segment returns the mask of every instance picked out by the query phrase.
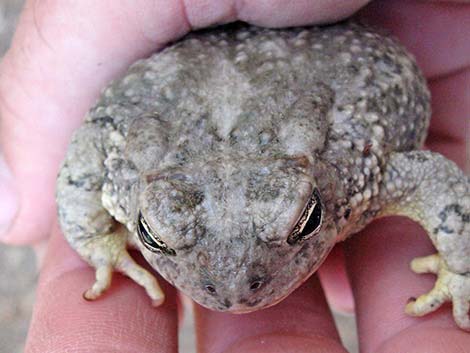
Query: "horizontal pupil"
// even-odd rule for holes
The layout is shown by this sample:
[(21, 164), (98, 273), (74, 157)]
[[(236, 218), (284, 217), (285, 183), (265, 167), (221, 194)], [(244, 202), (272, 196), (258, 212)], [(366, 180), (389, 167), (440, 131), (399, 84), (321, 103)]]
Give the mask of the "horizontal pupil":
[(319, 193), (317, 189), (314, 189), (312, 195), (307, 204), (300, 219), (290, 235), (287, 240), (288, 244), (293, 245), (299, 242), (304, 239), (308, 238), (308, 236), (315, 232), (318, 232), (320, 226), (322, 222), (322, 205)]
[(144, 241), (150, 245), (153, 245), (154, 243), (153, 239), (150, 236), (145, 228), (145, 227), (143, 224), (142, 217), (139, 222), (139, 230), (142, 236)]
[(313, 232), (317, 229), (320, 224), (321, 218), (321, 207), (318, 202), (314, 207), (314, 208), (303, 230), (300, 235), (302, 237), (306, 236)]
[(148, 249), (154, 252), (156, 251), (160, 252), (164, 254), (173, 256), (176, 255), (175, 251), (167, 246), (163, 241), (156, 237), (156, 239), (150, 234), (150, 230), (143, 217), (139, 214), (138, 228), (138, 232), (142, 241), (143, 241), (147, 248)]

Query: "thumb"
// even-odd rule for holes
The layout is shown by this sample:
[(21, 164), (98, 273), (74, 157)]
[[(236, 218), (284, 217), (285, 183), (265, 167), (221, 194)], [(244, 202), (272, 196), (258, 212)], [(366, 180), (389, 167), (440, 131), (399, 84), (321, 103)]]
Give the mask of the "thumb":
[(96, 2), (91, 0), (75, 2), (54, 1), (40, 2), (31, 0), (26, 4), (10, 49), (3, 60), (0, 70), (0, 146), (11, 173), (7, 169), (5, 164), (0, 166), (0, 235), (5, 242), (18, 244), (35, 242), (48, 235), (55, 212), (54, 191), (57, 172), (72, 131), (79, 125), (85, 114), (105, 84), (124, 70), (131, 62), (156, 50), (164, 43), (180, 36), (189, 30), (178, 2), (157, 9), (153, 0), (139, 0), (139, 11), (135, 11), (135, 4), (131, 2), (122, 2), (118, 5), (109, 0)]

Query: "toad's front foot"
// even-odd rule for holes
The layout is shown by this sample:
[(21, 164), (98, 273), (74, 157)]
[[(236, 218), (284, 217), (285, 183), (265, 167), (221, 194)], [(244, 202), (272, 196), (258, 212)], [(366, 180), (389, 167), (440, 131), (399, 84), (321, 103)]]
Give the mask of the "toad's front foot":
[(392, 153), (384, 175), (384, 187), (381, 192), (381, 202), (385, 204), (382, 215), (403, 215), (417, 221), (426, 231), (439, 254), (415, 259), (411, 264), (412, 271), (419, 273), (434, 273), (438, 277), (434, 287), (430, 292), (410, 301), (406, 307), (406, 313), (415, 316), (421, 316), (433, 311), (446, 302), (451, 301), (453, 305), (453, 316), (458, 326), (470, 332), (470, 319), (469, 315), (470, 303), (470, 179), (452, 162), (438, 154), (426, 151), (412, 151), (406, 152)]
[(457, 274), (450, 271), (444, 260), (437, 254), (429, 256), (414, 259), (411, 263), (411, 269), (417, 273), (434, 273), (438, 277), (434, 287), (430, 292), (410, 301), (406, 306), (405, 310), (407, 314), (414, 316), (422, 316), (435, 310), (448, 301), (452, 301), (453, 307), (453, 315), (456, 322), (459, 327), (470, 332), (470, 273)]
[(136, 263), (129, 254), (126, 249), (127, 231), (123, 226), (120, 226), (111, 233), (91, 238), (81, 246), (77, 247), (77, 250), (83, 258), (87, 260), (96, 270), (95, 274), (96, 280), (92, 287), (83, 294), (84, 299), (89, 300), (94, 300), (101, 296), (110, 286), (112, 277), (113, 269), (129, 277), (144, 288), (152, 301), (152, 305), (157, 306), (161, 305), (164, 300), (164, 294), (153, 275)]

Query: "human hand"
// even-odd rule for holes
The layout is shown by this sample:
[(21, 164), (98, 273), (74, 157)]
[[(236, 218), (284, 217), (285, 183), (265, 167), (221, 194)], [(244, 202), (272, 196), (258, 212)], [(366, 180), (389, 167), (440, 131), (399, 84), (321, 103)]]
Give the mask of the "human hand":
[[(241, 18), (257, 24), (276, 26), (309, 23), (336, 19), (361, 6), (361, 1), (329, 3), (323, 7), (300, 2), (295, 4), (265, 1), (246, 4), (238, 8), (221, 1), (207, 8), (198, 3), (175, 3), (160, 5), (151, 0), (139, 2), (139, 11), (135, 12), (136, 3), (111, 7), (108, 2), (84, 2), (66, 4), (58, 1), (39, 3), (31, 1), (12, 47), (3, 64), (0, 86), (2, 123), (1, 138), (6, 159), (13, 171), (17, 188), (20, 192), (20, 210), (8, 236), (11, 242), (29, 242), (48, 234), (54, 221), (53, 192), (57, 168), (72, 130), (77, 126), (105, 83), (125, 69), (129, 63), (158, 49), (168, 41), (182, 35), (190, 29), (183, 12), (194, 28)], [(141, 289), (117, 276), (109, 295), (92, 304), (83, 302), (79, 294), (92, 282), (92, 272), (72, 253), (54, 226), (38, 290), (38, 298), (26, 352), (68, 351), (148, 351), (171, 352), (176, 350), (176, 307), (172, 290), (166, 287), (167, 303), (159, 309), (151, 309)], [(449, 312), (441, 311), (427, 318), (415, 319), (403, 316), (403, 305), (409, 295), (425, 292), (430, 285), (425, 278), (415, 276), (407, 268), (408, 261), (416, 255), (431, 253), (426, 238), (411, 222), (390, 220), (376, 224), (362, 235), (348, 242), (349, 267), (358, 306), (359, 327), (364, 351), (414, 351), (431, 352), (433, 340), (445, 345), (445, 352), (452, 352), (470, 343), (468, 335), (456, 329)], [(390, 18), (389, 25), (414, 52), (428, 77), (442, 77), (431, 81), (431, 88), (443, 101), (435, 98), (432, 147), (462, 164), (464, 152), (464, 112), (469, 110), (464, 96), (468, 73), (461, 70), (468, 64), (465, 38), (464, 17), (468, 18), (468, 9), (454, 5), (383, 1), (370, 6), (362, 15), (382, 19), (385, 13)], [(282, 303), (270, 309), (242, 316), (218, 313), (196, 307), (201, 352), (221, 351), (230, 346), (231, 351), (312, 351), (344, 352), (340, 345), (317, 280), (312, 279)], [(418, 16), (427, 18), (418, 30), (424, 39), (418, 41), (414, 25)], [(400, 283), (400, 288), (393, 288), (393, 282)], [(444, 98), (453, 96), (452, 104)], [(85, 12), (87, 23), (80, 17)], [(411, 233), (421, 233), (416, 239)], [(430, 56), (429, 48), (436, 50)]]

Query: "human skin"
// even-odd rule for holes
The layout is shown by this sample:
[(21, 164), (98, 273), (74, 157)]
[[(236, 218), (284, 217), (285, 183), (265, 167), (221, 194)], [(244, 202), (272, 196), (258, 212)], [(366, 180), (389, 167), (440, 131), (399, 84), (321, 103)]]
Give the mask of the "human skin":
[[(12, 176), (3, 168), (0, 173), (0, 221), (4, 226), (4, 241), (11, 243), (37, 243), (52, 233), (41, 271), (41, 277), (26, 352), (101, 351), (176, 352), (177, 307), (172, 288), (164, 287), (168, 299), (161, 308), (151, 308), (143, 290), (128, 280), (117, 275), (109, 294), (90, 304), (82, 300), (81, 295), (93, 278), (93, 271), (84, 264), (66, 244), (56, 224), (53, 192), (56, 173), (70, 136), (107, 82), (122, 73), (131, 62), (156, 50), (194, 28), (241, 19), (258, 25), (281, 26), (328, 22), (349, 15), (365, 1), (260, 1), (235, 4), (231, 1), (159, 1), (153, 0), (123, 1), (118, 5), (110, 1), (31, 1), (26, 7), (11, 49), (2, 64), (0, 81), (1, 147)], [(409, 318), (402, 312), (407, 299), (431, 289), (433, 276), (417, 276), (409, 270), (408, 263), (412, 258), (433, 253), (430, 243), (422, 230), (412, 222), (399, 218), (390, 218), (375, 222), (359, 235), (350, 239), (345, 245), (347, 266), (355, 296), (362, 352), (463, 352), (470, 344), (470, 335), (457, 329), (447, 308), (423, 318)], [(470, 70), (469, 56), (470, 5), (463, 3), (389, 0), (371, 3), (359, 15), (391, 29), (414, 54), (428, 79), (433, 96), (433, 118), (427, 146), (441, 153), (466, 169), (465, 131), (468, 126)], [(318, 281), (314, 276), (302, 287), (277, 306), (247, 315), (223, 314), (196, 307), (196, 321), (200, 352), (309, 352), (346, 352), (341, 346)]]

